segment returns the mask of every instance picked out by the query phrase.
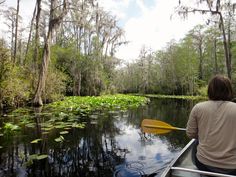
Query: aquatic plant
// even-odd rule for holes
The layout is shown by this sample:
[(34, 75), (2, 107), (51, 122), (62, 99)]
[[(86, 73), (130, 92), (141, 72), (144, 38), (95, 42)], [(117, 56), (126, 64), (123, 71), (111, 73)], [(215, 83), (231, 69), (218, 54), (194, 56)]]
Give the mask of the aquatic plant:
[(65, 140), (63, 136), (61, 134), (59, 137), (54, 139), (56, 142), (60, 142), (61, 143)]
[(36, 139), (30, 142), (33, 144), (36, 144), (40, 141), (42, 141), (42, 139)]
[(23, 164), (23, 166), (28, 167), (32, 165), (35, 159), (36, 160), (42, 160), (48, 158), (48, 155), (46, 154), (33, 154), (31, 155), (30, 155), (28, 160)]
[(5, 123), (3, 129), (3, 134), (7, 136), (8, 137), (15, 134), (16, 131), (20, 130), (20, 127), (17, 125), (12, 124), (14, 123), (7, 122), (9, 123)]
[(114, 95), (108, 95), (93, 97), (95, 96), (89, 97), (90, 96), (80, 97), (67, 97), (62, 101), (55, 102), (51, 104), (47, 105), (51, 108), (62, 110), (73, 111), (80, 115), (86, 115), (92, 112), (92, 111), (103, 110), (126, 110), (130, 108), (137, 108), (138, 106), (146, 104), (149, 100), (148, 98), (140, 96), (118, 94)]
[[(32, 144), (37, 144), (45, 140), (45, 135), (47, 135), (53, 130), (57, 129), (55, 132), (59, 133), (55, 139), (54, 137), (54, 142), (63, 143), (67, 137), (67, 134), (69, 134), (71, 129), (81, 129), (85, 128), (86, 124), (85, 122), (81, 122), (80, 118), (87, 117), (92, 113), (98, 111), (103, 110), (111, 112), (123, 110), (126, 110), (130, 108), (136, 108), (147, 103), (149, 99), (145, 97), (130, 95), (126, 95), (119, 94), (115, 95), (107, 95), (95, 97), (94, 96), (78, 97), (66, 97), (64, 101), (55, 102), (45, 106), (41, 112), (32, 115), (32, 110), (25, 108), (21, 108), (12, 112), (13, 117), (19, 117), (18, 121), (14, 121), (18, 124), (16, 125), (9, 122), (4, 125), (2, 135), (12, 135), (15, 131), (20, 129), (19, 126), (21, 126), (23, 131), (26, 128), (31, 128), (40, 127), (42, 136), (36, 138), (28, 142)], [(43, 122), (39, 121), (39, 123), (35, 117), (41, 118), (41, 116), (45, 119)], [(29, 163), (35, 159), (33, 155)]]

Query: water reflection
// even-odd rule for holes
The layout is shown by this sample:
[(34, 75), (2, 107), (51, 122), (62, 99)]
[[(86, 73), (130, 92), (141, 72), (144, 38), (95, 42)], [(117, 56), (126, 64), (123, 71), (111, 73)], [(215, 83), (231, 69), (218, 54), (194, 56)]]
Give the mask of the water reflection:
[[(0, 177), (18, 176), (23, 177), (30, 176), (39, 177), (87, 177), (91, 176), (96, 177), (114, 177), (151, 176), (151, 174), (159, 176), (166, 166), (189, 141), (184, 132), (180, 131), (173, 131), (167, 134), (163, 135), (143, 134), (140, 130), (140, 126), (142, 119), (147, 118), (159, 119), (178, 127), (185, 127), (186, 122), (189, 111), (193, 104), (186, 101), (163, 100), (153, 99), (147, 106), (125, 112), (119, 111), (101, 112), (97, 112), (89, 117), (84, 117), (76, 116), (74, 121), (81, 122), (86, 122), (86, 128), (82, 129), (56, 126), (57, 128), (45, 133), (43, 124), (53, 118), (48, 114), (39, 114), (48, 110), (40, 110), (32, 111), (32, 117), (33, 123), (29, 126), (21, 126), (21, 130), (13, 136), (0, 136), (0, 166)], [(0, 120), (1, 128), (5, 122), (9, 121), (18, 123), (23, 117), (5, 117)], [(64, 140), (60, 142), (55, 141), (61, 134), (65, 130), (70, 133), (63, 135)], [(36, 139), (40, 139), (38, 143), (29, 143)], [(45, 159), (42, 155), (48, 155)]]

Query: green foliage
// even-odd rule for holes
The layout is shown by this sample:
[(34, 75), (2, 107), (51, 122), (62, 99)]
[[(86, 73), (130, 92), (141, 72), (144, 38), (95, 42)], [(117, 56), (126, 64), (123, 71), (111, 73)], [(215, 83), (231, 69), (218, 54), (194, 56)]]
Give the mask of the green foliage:
[(13, 106), (17, 106), (22, 105), (30, 99), (31, 89), (30, 81), (27, 78), (25, 74), (24, 68), (16, 66), (10, 66), (11, 69), (9, 70), (12, 72), (8, 72), (7, 76), (1, 84), (2, 94), (2, 98), (3, 102), (7, 105)]
[(10, 62), (9, 51), (4, 45), (4, 41), (0, 41), (2, 42), (0, 45), (0, 86), (1, 84), (7, 77), (8, 73), (10, 70)]
[(40, 141), (42, 141), (42, 139), (36, 139), (30, 142), (33, 144), (36, 144)]
[(208, 90), (207, 84), (206, 86), (200, 87), (197, 91), (200, 96), (207, 97), (207, 88)]
[(26, 68), (18, 66), (12, 63), (11, 59), (10, 61), (9, 51), (5, 46), (4, 41), (1, 41), (0, 46), (0, 101), (6, 106), (17, 106), (22, 105), (29, 100), (31, 92), (32, 92), (31, 88), (30, 81), (26, 72)]
[(47, 76), (46, 82), (45, 89), (43, 96), (43, 98), (45, 101), (46, 102), (50, 102), (62, 99), (64, 97), (66, 90), (66, 83), (68, 76), (64, 73), (54, 68), (50, 68), (48, 73)]
[(5, 123), (3, 128), (3, 132), (4, 136), (8, 137), (13, 135), (18, 131), (20, 130), (19, 126), (9, 122), (7, 123)]
[(118, 60), (112, 57), (108, 57), (100, 56), (100, 54), (96, 52), (88, 56), (80, 53), (73, 45), (76, 44), (71, 43), (66, 47), (61, 47), (57, 45), (53, 46), (51, 58), (56, 68), (62, 72), (67, 74), (66, 87), (66, 93), (70, 95), (88, 95), (90, 96), (95, 95), (95, 96), (106, 93), (115, 93), (116, 91), (112, 82), (112, 79), (115, 75), (115, 67), (118, 63)]
[(50, 107), (62, 110), (64, 109), (74, 111), (72, 110), (76, 111), (81, 114), (87, 114), (92, 111), (99, 110), (113, 110), (118, 109), (125, 110), (125, 109), (137, 107), (148, 102), (148, 99), (144, 97), (128, 95), (116, 94), (118, 95), (107, 95), (95, 97), (88, 97), (90, 96), (82, 97), (66, 97), (64, 101), (55, 102), (49, 105), (49, 107)]
[[(221, 31), (213, 25), (208, 26), (200, 25), (195, 27), (183, 38), (177, 42), (172, 40), (161, 50), (150, 53), (148, 50), (141, 51), (139, 58), (123, 67), (117, 70), (115, 81), (114, 80), (116, 88), (120, 93), (150, 93), (170, 95), (195, 95), (200, 94), (205, 96), (204, 91), (201, 92), (202, 87), (206, 85), (207, 81), (215, 74), (224, 74), (226, 70), (225, 66), (224, 53), (221, 37)], [(235, 42), (231, 41), (232, 57), (234, 59), (234, 52), (236, 48)], [(233, 67), (232, 72), (233, 84), (234, 82), (234, 75), (236, 66), (234, 62), (232, 62)]]
[(65, 139), (64, 138), (61, 134), (59, 137), (54, 140), (59, 143), (65, 142), (64, 141)]
[(28, 167), (32, 165), (33, 165), (34, 161), (37, 160), (42, 160), (48, 158), (48, 155), (46, 154), (33, 154), (29, 156), (29, 160), (28, 158), (27, 160), (23, 165), (23, 166)]

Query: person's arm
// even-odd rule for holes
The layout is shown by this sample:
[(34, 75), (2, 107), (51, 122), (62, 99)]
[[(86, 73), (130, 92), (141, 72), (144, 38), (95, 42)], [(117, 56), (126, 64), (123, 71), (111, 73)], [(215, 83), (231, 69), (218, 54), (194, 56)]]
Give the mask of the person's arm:
[(189, 119), (187, 123), (186, 133), (189, 138), (193, 138), (198, 139), (198, 131), (197, 116), (197, 106), (195, 105), (191, 111), (190, 116), (189, 114)]

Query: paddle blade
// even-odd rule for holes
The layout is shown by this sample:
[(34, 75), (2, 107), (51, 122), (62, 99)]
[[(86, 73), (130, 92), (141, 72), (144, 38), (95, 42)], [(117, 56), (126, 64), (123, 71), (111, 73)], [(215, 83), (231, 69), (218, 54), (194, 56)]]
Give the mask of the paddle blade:
[(174, 127), (167, 123), (159, 120), (149, 119), (144, 119), (141, 124), (142, 127), (151, 128), (163, 129), (174, 130), (185, 130), (183, 131), (187, 130), (183, 128)]
[(170, 129), (166, 129), (152, 128), (147, 127), (143, 126), (141, 128), (142, 132), (146, 133), (157, 134), (165, 134), (170, 132), (171, 130)]
[(145, 126), (149, 126), (153, 125), (155, 127), (156, 126), (165, 127), (169, 128), (167, 127), (173, 127), (171, 125), (165, 122), (159, 120), (149, 119), (143, 119), (142, 124), (140, 125)]

